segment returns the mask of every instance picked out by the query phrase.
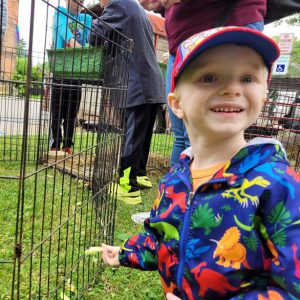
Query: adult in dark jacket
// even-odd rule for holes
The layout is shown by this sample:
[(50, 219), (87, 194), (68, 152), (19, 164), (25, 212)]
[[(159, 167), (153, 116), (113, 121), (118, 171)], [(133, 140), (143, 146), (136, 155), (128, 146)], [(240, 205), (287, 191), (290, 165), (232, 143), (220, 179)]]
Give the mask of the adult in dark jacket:
[[(170, 79), (176, 52), (180, 43), (196, 33), (220, 26), (219, 22), (223, 22), (222, 26), (241, 26), (248, 27), (262, 31), (264, 26), (263, 20), (266, 12), (266, 0), (245, 0), (235, 1), (232, 11), (228, 12), (228, 7), (234, 0), (229, 1), (219, 0), (139, 0), (141, 5), (148, 10), (154, 10), (160, 12), (165, 18), (165, 25), (169, 48), (169, 58), (166, 77), (166, 98), (170, 90)], [(180, 120), (173, 114), (172, 110), (168, 108), (171, 123), (175, 138), (172, 151), (171, 162), (171, 166), (178, 163), (180, 154), (190, 145), (186, 130), (182, 120)], [(222, 18), (228, 14), (228, 20)]]
[[(146, 166), (150, 149), (153, 128), (157, 112), (158, 105), (164, 103), (163, 80), (161, 72), (157, 63), (152, 39), (153, 35), (152, 28), (143, 8), (134, 0), (100, 0), (100, 4), (104, 9), (101, 19), (112, 28), (117, 30), (134, 41), (133, 52), (131, 56), (131, 65), (129, 73), (129, 79), (126, 106), (126, 124), (125, 141), (120, 164), (120, 182), (118, 188), (118, 199), (119, 199), (131, 204), (136, 204), (142, 201), (140, 192), (140, 188), (152, 186), (146, 174)], [(96, 21), (93, 26), (93, 30), (101, 34), (109, 35), (102, 22)], [(92, 45), (94, 43), (95, 35), (91, 40)], [(109, 36), (113, 38), (114, 34)]]

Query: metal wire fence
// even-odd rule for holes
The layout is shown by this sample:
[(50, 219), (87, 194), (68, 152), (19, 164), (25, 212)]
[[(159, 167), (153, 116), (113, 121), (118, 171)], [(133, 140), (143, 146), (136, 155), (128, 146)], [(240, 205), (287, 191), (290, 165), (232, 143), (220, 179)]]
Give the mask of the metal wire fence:
[(249, 139), (259, 136), (266, 137), (275, 137), (282, 143), (286, 150), (288, 159), (296, 171), (300, 171), (300, 78), (284, 78), (274, 77), (271, 82), (269, 90), (269, 95), (268, 100), (263, 109), (262, 113), (256, 123), (246, 130), (246, 138)]
[[(41, 0), (37, 1), (32, 0), (28, 50), (1, 46), (0, 103), (0, 229), (0, 281), (1, 299), (67, 299), (67, 297), (80, 298), (85, 292), (101, 269), (100, 261), (85, 254), (85, 250), (102, 242), (112, 243), (113, 239), (115, 212), (115, 187), (123, 130), (123, 119), (118, 107), (126, 101), (128, 74), (132, 44), (128, 38), (101, 23), (104, 30), (102, 35), (91, 30), (90, 34), (97, 40), (97, 47), (87, 44), (85, 48), (72, 47), (59, 49), (48, 42), (55, 20), (55, 13), (63, 15), (67, 22), (72, 21), (73, 29), (89, 29), (85, 23), (66, 15), (64, 11), (52, 5), (52, 1)], [(41, 20), (44, 20), (44, 36), (38, 36), (39, 46), (44, 45), (42, 51), (35, 51), (36, 40), (34, 27), (41, 26)], [(37, 2), (40, 8), (39, 18), (34, 18)], [(62, 128), (62, 137), (60, 130), (54, 131), (53, 123)], [(53, 147), (53, 141), (60, 139), (61, 144)], [(57, 111), (52, 107), (55, 100), (58, 106)], [(80, 2), (75, 1), (79, 9), (82, 8)], [(76, 119), (70, 115), (74, 109)], [(71, 136), (72, 143), (67, 143)]]
[[(132, 44), (129, 39), (103, 24), (103, 35), (91, 31), (98, 47), (88, 45), (84, 48), (58, 48), (49, 45), (49, 37), (52, 33), (54, 13), (59, 11), (50, 1), (42, 0), (37, 1), (31, 0), (31, 20), (28, 50), (1, 46), (0, 95), (0, 242), (0, 299), (54, 299), (81, 298), (101, 269), (100, 261), (85, 255), (85, 249), (103, 242), (113, 243), (116, 200), (114, 190), (123, 135), (123, 118), (118, 106), (126, 101), (128, 73)], [(246, 131), (246, 138), (250, 139), (257, 136), (276, 137), (282, 142), (293, 167), (300, 171), (300, 101), (299, 97), (300, 79), (274, 78), (271, 83), (268, 101), (258, 121)], [(168, 170), (174, 138), (165, 120), (166, 110), (161, 110), (154, 129), (147, 171), (161, 174)], [(59, 123), (62, 118), (60, 109), (55, 116), (52, 106), (55, 95), (61, 107), (67, 100), (75, 107), (77, 116), (74, 125), (72, 154), (62, 151), (62, 144), (52, 147), (54, 140), (59, 138), (59, 131), (55, 135), (51, 128), (53, 120)], [(44, 21), (44, 36), (38, 36), (39, 44), (43, 45), (43, 51), (35, 51), (34, 26), (40, 26), (41, 17)], [(41, 3), (43, 8), (39, 13), (39, 20), (34, 18), (36, 3)], [(87, 28), (81, 21), (72, 20), (75, 28)], [(63, 124), (63, 132), (69, 129)], [(84, 10), (97, 19), (89, 10)]]
[[(288, 160), (296, 171), (300, 171), (300, 78), (292, 78), (274, 77), (271, 82), (269, 89), (268, 98), (256, 123), (249, 127), (245, 132), (245, 139), (249, 140), (256, 137), (277, 138), (283, 145), (286, 150)], [(164, 171), (168, 169), (174, 138), (166, 126), (158, 125), (153, 136), (150, 158), (148, 165), (149, 170)], [(158, 122), (157, 124), (162, 124)]]

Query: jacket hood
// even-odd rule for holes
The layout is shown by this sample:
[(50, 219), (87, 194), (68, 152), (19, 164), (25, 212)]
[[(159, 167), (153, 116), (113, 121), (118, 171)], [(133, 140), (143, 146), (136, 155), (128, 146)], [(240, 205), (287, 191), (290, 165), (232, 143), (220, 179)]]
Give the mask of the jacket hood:
[[(235, 185), (239, 185), (245, 174), (255, 167), (262, 164), (279, 162), (288, 165), (286, 154), (283, 146), (277, 139), (269, 138), (263, 138), (259, 137), (251, 140), (233, 156), (219, 172), (213, 177), (214, 179), (224, 177), (229, 179), (229, 183)], [(182, 153), (180, 157), (180, 164), (183, 165), (189, 164), (193, 158), (193, 154), (191, 146), (184, 151)]]

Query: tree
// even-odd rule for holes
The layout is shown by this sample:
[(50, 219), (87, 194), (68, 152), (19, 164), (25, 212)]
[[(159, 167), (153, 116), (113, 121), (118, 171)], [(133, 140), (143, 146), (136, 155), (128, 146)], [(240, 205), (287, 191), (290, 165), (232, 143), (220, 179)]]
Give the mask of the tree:
[(17, 56), (24, 56), (27, 52), (27, 44), (25, 40), (21, 38), (19, 42), (18, 41), (17, 50)]
[(283, 23), (281, 22), (284, 22), (290, 25), (291, 25), (295, 26), (300, 25), (300, 14), (295, 14), (291, 16), (278, 21), (278, 22), (275, 23), (276, 25), (277, 26), (281, 24)]
[[(16, 81), (14, 85), (18, 92), (18, 95), (23, 96), (25, 95), (25, 85), (27, 78), (27, 73), (28, 55), (27, 46), (25, 40), (21, 39), (19, 43), (18, 44), (17, 50), (16, 65), (16, 71), (12, 74), (12, 79)], [(41, 84), (39, 84), (43, 82), (43, 64), (40, 64), (32, 66), (31, 73), (31, 81), (39, 82), (35, 84), (31, 84), (32, 94), (38, 93), (41, 88)]]
[(293, 50), (291, 56), (289, 68), (288, 72), (288, 76), (291, 77), (300, 77), (300, 40), (296, 38), (294, 42)]

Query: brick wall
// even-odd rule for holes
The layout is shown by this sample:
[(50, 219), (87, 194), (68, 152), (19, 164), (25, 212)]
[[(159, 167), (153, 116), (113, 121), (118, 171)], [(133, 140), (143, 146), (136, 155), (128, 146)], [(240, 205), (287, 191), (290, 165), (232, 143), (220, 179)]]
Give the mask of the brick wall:
[[(17, 44), (16, 31), (16, 27), (18, 23), (18, 18), (19, 0), (8, 0), (8, 20), (7, 29), (5, 33), (2, 37), (1, 66), (1, 75), (0, 79), (6, 79), (6, 80), (10, 79), (11, 75), (15, 70), (16, 64), (16, 52)], [(31, 0), (26, 0), (29, 1)]]

